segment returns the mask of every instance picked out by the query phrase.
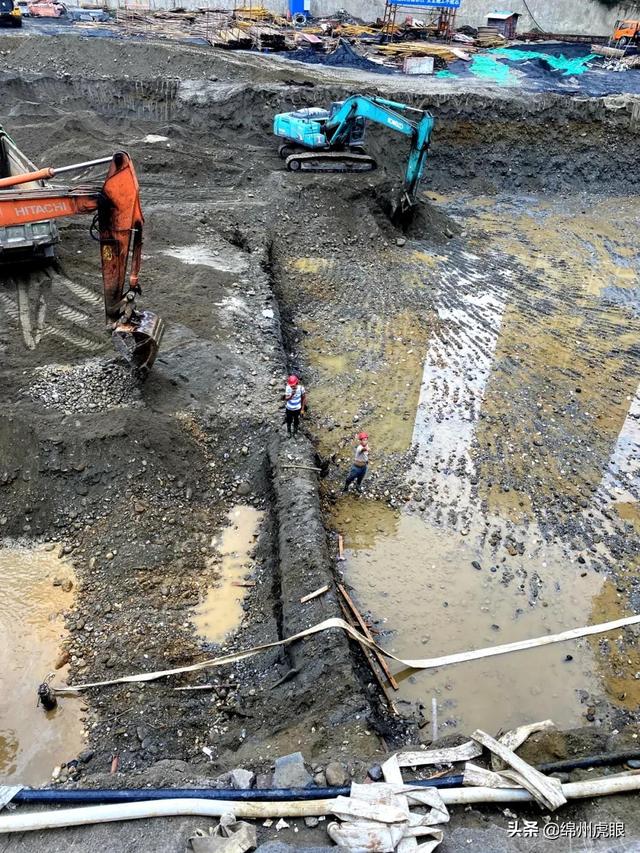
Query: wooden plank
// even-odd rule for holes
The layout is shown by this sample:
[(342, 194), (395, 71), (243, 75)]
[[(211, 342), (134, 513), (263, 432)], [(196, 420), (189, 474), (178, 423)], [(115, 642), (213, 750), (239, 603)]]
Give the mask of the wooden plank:
[(397, 754), (398, 766), (405, 767), (421, 766), (439, 764), (450, 764), (461, 761), (466, 761), (477, 757), (482, 754), (482, 747), (473, 741), (468, 741), (458, 746), (431, 750), (404, 751)]
[(305, 603), (327, 592), (330, 588), (329, 584), (327, 584), (322, 587), (300, 598), (300, 603)]
[[(361, 648), (391, 712), (396, 716), (400, 716), (398, 709), (388, 692), (383, 680), (375, 664), (375, 659), (367, 646), (362, 641), (357, 640)], [(343, 613), (346, 622), (353, 626), (354, 619), (343, 602), (339, 600), (339, 604)]]
[(566, 798), (563, 793), (561, 784), (558, 780), (547, 777), (538, 771), (518, 756), (510, 749), (483, 731), (478, 729), (472, 734), (472, 738), (498, 756), (521, 776), (522, 785), (534, 796), (536, 800), (551, 810), (555, 810), (567, 802)]
[(342, 562), (345, 561), (344, 552), (344, 540), (342, 534), (338, 534), (338, 561)]
[[(347, 603), (353, 614), (364, 635), (373, 643), (375, 642), (366, 624), (346, 590), (342, 584), (337, 584), (338, 588)], [(372, 650), (381, 668), (385, 674), (390, 684), (394, 690), (399, 690), (398, 684), (391, 672), (383, 656), (376, 648)]]

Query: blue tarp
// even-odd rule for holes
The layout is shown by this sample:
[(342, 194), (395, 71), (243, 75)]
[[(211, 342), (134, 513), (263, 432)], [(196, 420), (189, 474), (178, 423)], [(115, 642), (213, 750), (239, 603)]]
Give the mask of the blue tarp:
[(437, 77), (458, 77), (473, 76), (501, 85), (512, 85), (541, 90), (583, 94), (593, 96), (622, 93), (640, 93), (640, 72), (636, 69), (620, 72), (609, 71), (604, 68), (602, 58), (591, 53), (589, 45), (556, 42), (542, 45), (513, 45), (484, 52), (476, 55), (471, 62), (458, 61), (451, 63), (447, 72), (438, 72)]

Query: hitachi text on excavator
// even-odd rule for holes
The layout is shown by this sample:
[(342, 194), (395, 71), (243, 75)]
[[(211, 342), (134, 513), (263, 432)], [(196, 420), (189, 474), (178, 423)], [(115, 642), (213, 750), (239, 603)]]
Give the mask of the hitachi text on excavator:
[(383, 98), (353, 95), (343, 101), (332, 103), (329, 109), (311, 108), (275, 115), (273, 133), (287, 141), (280, 145), (279, 154), (285, 161), (287, 169), (295, 171), (334, 172), (367, 172), (376, 168), (376, 162), (364, 149), (366, 123), (370, 121), (409, 137), (411, 145), (404, 176), (404, 181), (398, 198), (391, 201), (392, 217), (405, 218), (416, 204), (419, 185), (424, 171), (434, 119), (429, 112)]
[[(113, 156), (57, 168), (45, 168), (0, 178), (0, 230), (9, 235), (25, 225), (80, 214), (94, 214), (89, 232), (100, 244), (105, 312), (107, 323), (115, 348), (127, 359), (138, 374), (144, 377), (154, 362), (164, 331), (164, 321), (153, 312), (139, 309), (135, 301), (141, 293), (139, 278), (144, 220), (140, 203), (138, 180), (130, 156), (124, 152), (117, 152)], [(108, 163), (109, 167), (104, 182), (65, 187), (46, 183), (60, 174), (87, 169)]]

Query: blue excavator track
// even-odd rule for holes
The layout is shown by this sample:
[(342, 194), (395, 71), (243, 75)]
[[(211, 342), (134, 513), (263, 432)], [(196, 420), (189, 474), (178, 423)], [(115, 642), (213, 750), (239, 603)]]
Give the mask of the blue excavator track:
[(377, 169), (377, 162), (370, 156), (365, 154), (346, 152), (315, 151), (310, 152), (295, 153), (288, 156), (285, 161), (286, 168), (291, 171), (342, 173), (348, 172), (355, 173), (369, 172)]

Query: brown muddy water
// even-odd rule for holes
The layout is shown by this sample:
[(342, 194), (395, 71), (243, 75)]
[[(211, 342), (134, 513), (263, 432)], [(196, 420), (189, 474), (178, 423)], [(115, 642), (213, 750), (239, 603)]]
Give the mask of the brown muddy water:
[[(418, 517), (389, 510), (378, 512), (372, 525), (364, 501), (354, 507), (355, 498), (348, 499), (355, 540), (347, 540), (348, 578), (364, 607), (380, 618), (381, 645), (400, 658), (424, 658), (522, 640), (587, 624), (604, 578), (594, 573), (582, 577), (578, 563), (569, 563), (559, 548), (537, 541), (521, 556), (500, 564), (489, 545), (483, 548), (481, 530), (469, 534), (462, 540)], [(593, 648), (584, 640), (423, 672), (403, 671), (396, 676), (400, 684), (399, 697), (417, 706), (426, 706), (429, 717), (432, 697), (437, 699), (441, 730), (460, 728), (467, 732), (478, 726), (494, 732), (498, 726), (516, 726), (530, 720), (551, 718), (560, 726), (574, 725), (584, 711), (582, 691), (592, 693), (600, 688)]]
[(263, 513), (250, 506), (238, 505), (228, 513), (229, 526), (212, 543), (218, 553), (209, 561), (209, 569), (216, 577), (214, 584), (208, 588), (203, 599), (197, 607), (192, 620), (199, 636), (211, 643), (221, 643), (229, 634), (240, 626), (243, 614), (242, 603), (249, 588), (239, 585), (250, 581), (253, 570), (252, 553), (256, 542)]
[[(49, 782), (54, 767), (75, 757), (83, 747), (81, 699), (66, 700), (50, 713), (37, 706), (37, 687), (54, 668), (66, 635), (62, 614), (73, 606), (74, 592), (52, 581), (75, 581), (71, 566), (46, 547), (30, 547), (8, 544), (0, 548), (0, 637), (3, 650), (3, 662), (0, 674), (0, 777), (29, 785), (40, 785)], [(64, 679), (67, 672), (65, 666), (56, 674)]]
[[(404, 387), (395, 390), (382, 374), (360, 372), (348, 410), (342, 398), (334, 420), (348, 423), (355, 414), (373, 444), (370, 488), (375, 492), (375, 470), (389, 452), (414, 452), (402, 489), (389, 495), (390, 506), (370, 498), (340, 497), (333, 507), (330, 525), (344, 535), (347, 561), (341, 566), (361, 608), (373, 616), (383, 646), (402, 658), (423, 658), (517, 641), (628, 615), (628, 594), (637, 581), (640, 483), (640, 360), (640, 258), (632, 236), (637, 232), (640, 215), (636, 199), (565, 200), (492, 198), (440, 199), (434, 201), (464, 220), (467, 236), (463, 247), (453, 242), (436, 253), (427, 246), (384, 260), (397, 268), (396, 281), (405, 282), (408, 308), (418, 282), (433, 294), (434, 324), (414, 313), (409, 323), (395, 324), (396, 343), (404, 344), (401, 372)], [(432, 697), (437, 699), (441, 733), (483, 727), (490, 731), (550, 717), (560, 726), (582, 725), (591, 706), (630, 709), (637, 696), (638, 661), (631, 631), (626, 644), (616, 637), (576, 641), (427, 672), (400, 672), (399, 708), (423, 710), (429, 719)], [(318, 374), (322, 403), (330, 405), (330, 387), (340, 383), (340, 364), (326, 358), (326, 348), (314, 338), (308, 354)], [(381, 349), (379, 337), (357, 346)], [(384, 352), (383, 366), (400, 364)], [(336, 439), (325, 433), (320, 446)]]

